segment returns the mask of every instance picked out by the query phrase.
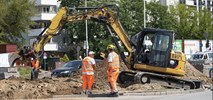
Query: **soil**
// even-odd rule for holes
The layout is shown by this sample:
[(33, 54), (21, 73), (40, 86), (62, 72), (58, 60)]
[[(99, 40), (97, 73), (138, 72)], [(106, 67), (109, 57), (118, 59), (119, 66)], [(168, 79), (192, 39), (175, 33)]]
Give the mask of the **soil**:
[[(0, 83), (0, 100), (5, 99), (21, 99), (42, 98), (49, 98), (53, 96), (54, 95), (61, 95), (80, 94), (81, 92), (82, 79), (80, 73), (78, 73), (72, 77), (66, 78), (46, 78), (35, 80), (36, 81), (27, 80), (23, 78), (10, 77), (9, 79), (1, 80)], [(93, 90), (94, 93), (108, 93), (110, 89), (107, 80), (107, 76), (105, 62), (101, 61), (97, 64), (97, 68), (95, 70), (95, 82)], [(130, 91), (145, 90), (143, 91), (150, 90), (159, 90), (166, 89), (166, 88), (156, 83), (152, 83), (154, 84), (133, 84), (128, 85), (118, 84), (118, 87), (119, 91)], [(198, 71), (191, 65), (187, 62), (186, 65), (185, 69), (186, 71), (186, 75), (182, 78), (187, 79), (202, 80), (206, 83), (211, 83), (211, 79), (207, 77)], [(128, 70), (122, 62), (121, 66), (122, 66), (120, 70)]]
[(204, 84), (211, 84), (212, 83), (212, 79), (208, 77), (199, 71), (195, 68), (192, 66), (194, 65), (192, 65), (188, 62), (186, 62), (185, 67), (185, 74), (183, 78), (185, 79), (196, 80), (200, 80), (204, 82)]

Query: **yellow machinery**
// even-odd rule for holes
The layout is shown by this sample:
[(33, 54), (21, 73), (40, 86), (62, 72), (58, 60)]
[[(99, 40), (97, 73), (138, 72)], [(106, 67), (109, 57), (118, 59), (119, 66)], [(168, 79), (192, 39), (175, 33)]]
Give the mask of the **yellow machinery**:
[[(121, 24), (117, 15), (117, 12), (111, 9), (111, 5), (104, 5), (99, 7), (93, 8), (75, 8), (78, 9), (83, 9), (83, 10), (87, 9), (87, 12), (79, 13), (68, 15), (68, 8), (64, 7), (61, 8), (56, 15), (51, 21), (51, 25), (47, 28), (38, 36), (37, 41), (35, 41), (32, 47), (34, 49), (34, 53), (38, 58), (42, 53), (43, 47), (53, 36), (57, 35), (57, 32), (68, 22), (72, 22), (86, 20), (92, 20), (104, 23), (106, 24), (110, 34), (113, 38), (117, 35), (124, 45), (129, 55), (126, 57), (120, 52), (119, 47), (115, 39), (114, 38), (114, 42), (119, 51), (121, 57), (129, 69), (133, 71), (124, 71), (120, 73), (119, 78), (120, 82), (124, 83), (128, 81), (136, 83), (144, 83), (159, 82), (166, 85), (182, 88), (192, 88), (190, 89), (200, 88), (201, 83), (198, 81), (194, 81), (184, 80), (173, 76), (182, 76), (185, 74), (184, 67), (186, 59), (184, 54), (180, 52), (175, 52), (172, 50), (173, 46), (174, 36), (174, 32), (169, 30), (157, 29), (148, 28), (144, 29), (130, 39), (127, 36)], [(110, 30), (113, 29), (114, 33)]]

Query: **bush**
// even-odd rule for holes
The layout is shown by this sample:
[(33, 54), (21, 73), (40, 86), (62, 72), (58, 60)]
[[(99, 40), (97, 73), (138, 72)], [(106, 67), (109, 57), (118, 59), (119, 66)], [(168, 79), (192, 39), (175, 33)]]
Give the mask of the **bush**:
[(31, 69), (32, 71), (31, 67), (27, 66), (28, 67), (20, 67), (18, 68), (18, 72), (19, 72), (21, 77), (28, 79), (30, 79), (31, 75)]
[(61, 59), (60, 57), (60, 62), (68, 62), (70, 60), (67, 55), (68, 54), (64, 54), (64, 55)]

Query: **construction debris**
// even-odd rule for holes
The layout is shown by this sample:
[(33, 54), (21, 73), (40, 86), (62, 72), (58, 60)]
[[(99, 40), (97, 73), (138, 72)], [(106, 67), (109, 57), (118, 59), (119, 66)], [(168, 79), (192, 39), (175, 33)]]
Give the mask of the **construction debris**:
[(185, 67), (185, 76), (182, 78), (186, 79), (195, 80), (200, 80), (204, 82), (204, 84), (211, 84), (212, 81), (211, 78), (208, 77), (199, 71), (195, 68), (188, 62), (186, 62)]
[[(22, 99), (41, 98), (49, 98), (53, 96), (54, 95), (65, 95), (76, 94), (80, 94), (82, 87), (81, 88), (82, 82), (81, 73), (77, 73), (75, 76), (68, 78), (45, 78), (33, 81), (22, 78), (11, 77), (11, 78), (3, 80), (0, 81), (0, 99)], [(107, 80), (107, 76), (105, 62), (101, 61), (97, 64), (97, 68), (95, 70), (95, 82), (93, 90), (94, 93), (108, 93), (110, 89)], [(157, 83), (153, 83), (155, 84), (132, 84), (126, 85), (128, 84), (122, 85), (124, 84), (118, 84), (118, 88), (120, 92), (129, 91), (133, 91), (144, 90), (142, 91), (151, 90), (159, 90), (166, 89), (166, 87), (164, 87)], [(186, 75), (182, 78), (186, 79), (203, 80), (206, 84), (210, 84), (211, 83), (211, 79), (205, 76), (197, 70), (187, 62), (186, 67)], [(122, 64), (123, 68), (125, 68), (124, 64)], [(123, 70), (127, 70), (125, 69), (120, 69)]]

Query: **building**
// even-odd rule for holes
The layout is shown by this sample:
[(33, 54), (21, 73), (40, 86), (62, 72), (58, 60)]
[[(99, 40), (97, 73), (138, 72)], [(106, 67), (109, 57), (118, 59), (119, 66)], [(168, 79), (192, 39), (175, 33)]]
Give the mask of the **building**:
[(208, 7), (206, 8), (213, 13), (213, 0), (180, 0), (180, 3), (183, 3), (187, 5), (188, 6), (192, 7), (196, 7), (198, 11), (199, 10), (203, 10), (204, 7)]
[(180, 3), (186, 4), (187, 6), (191, 7), (195, 7), (198, 9), (196, 10), (201, 10), (205, 7), (207, 7), (207, 9), (213, 13), (213, 0), (146, 0), (147, 2), (154, 1), (158, 1), (163, 5), (167, 6), (171, 7), (169, 6), (174, 6)]
[[(50, 20), (55, 16), (59, 8), (60, 2), (57, 1), (59, 0), (35, 0), (35, 2), (38, 13), (37, 15), (31, 18), (36, 24), (30, 27), (32, 28), (29, 31), (28, 37), (30, 38), (30, 43), (29, 43), (31, 46), (41, 32), (50, 24)], [(63, 32), (58, 36), (51, 39), (49, 43), (44, 46), (44, 50), (47, 51), (56, 51), (65, 52), (70, 49), (65, 48), (67, 47), (66, 46), (69, 41), (68, 37), (64, 35), (68, 32), (65, 31), (61, 31)]]

